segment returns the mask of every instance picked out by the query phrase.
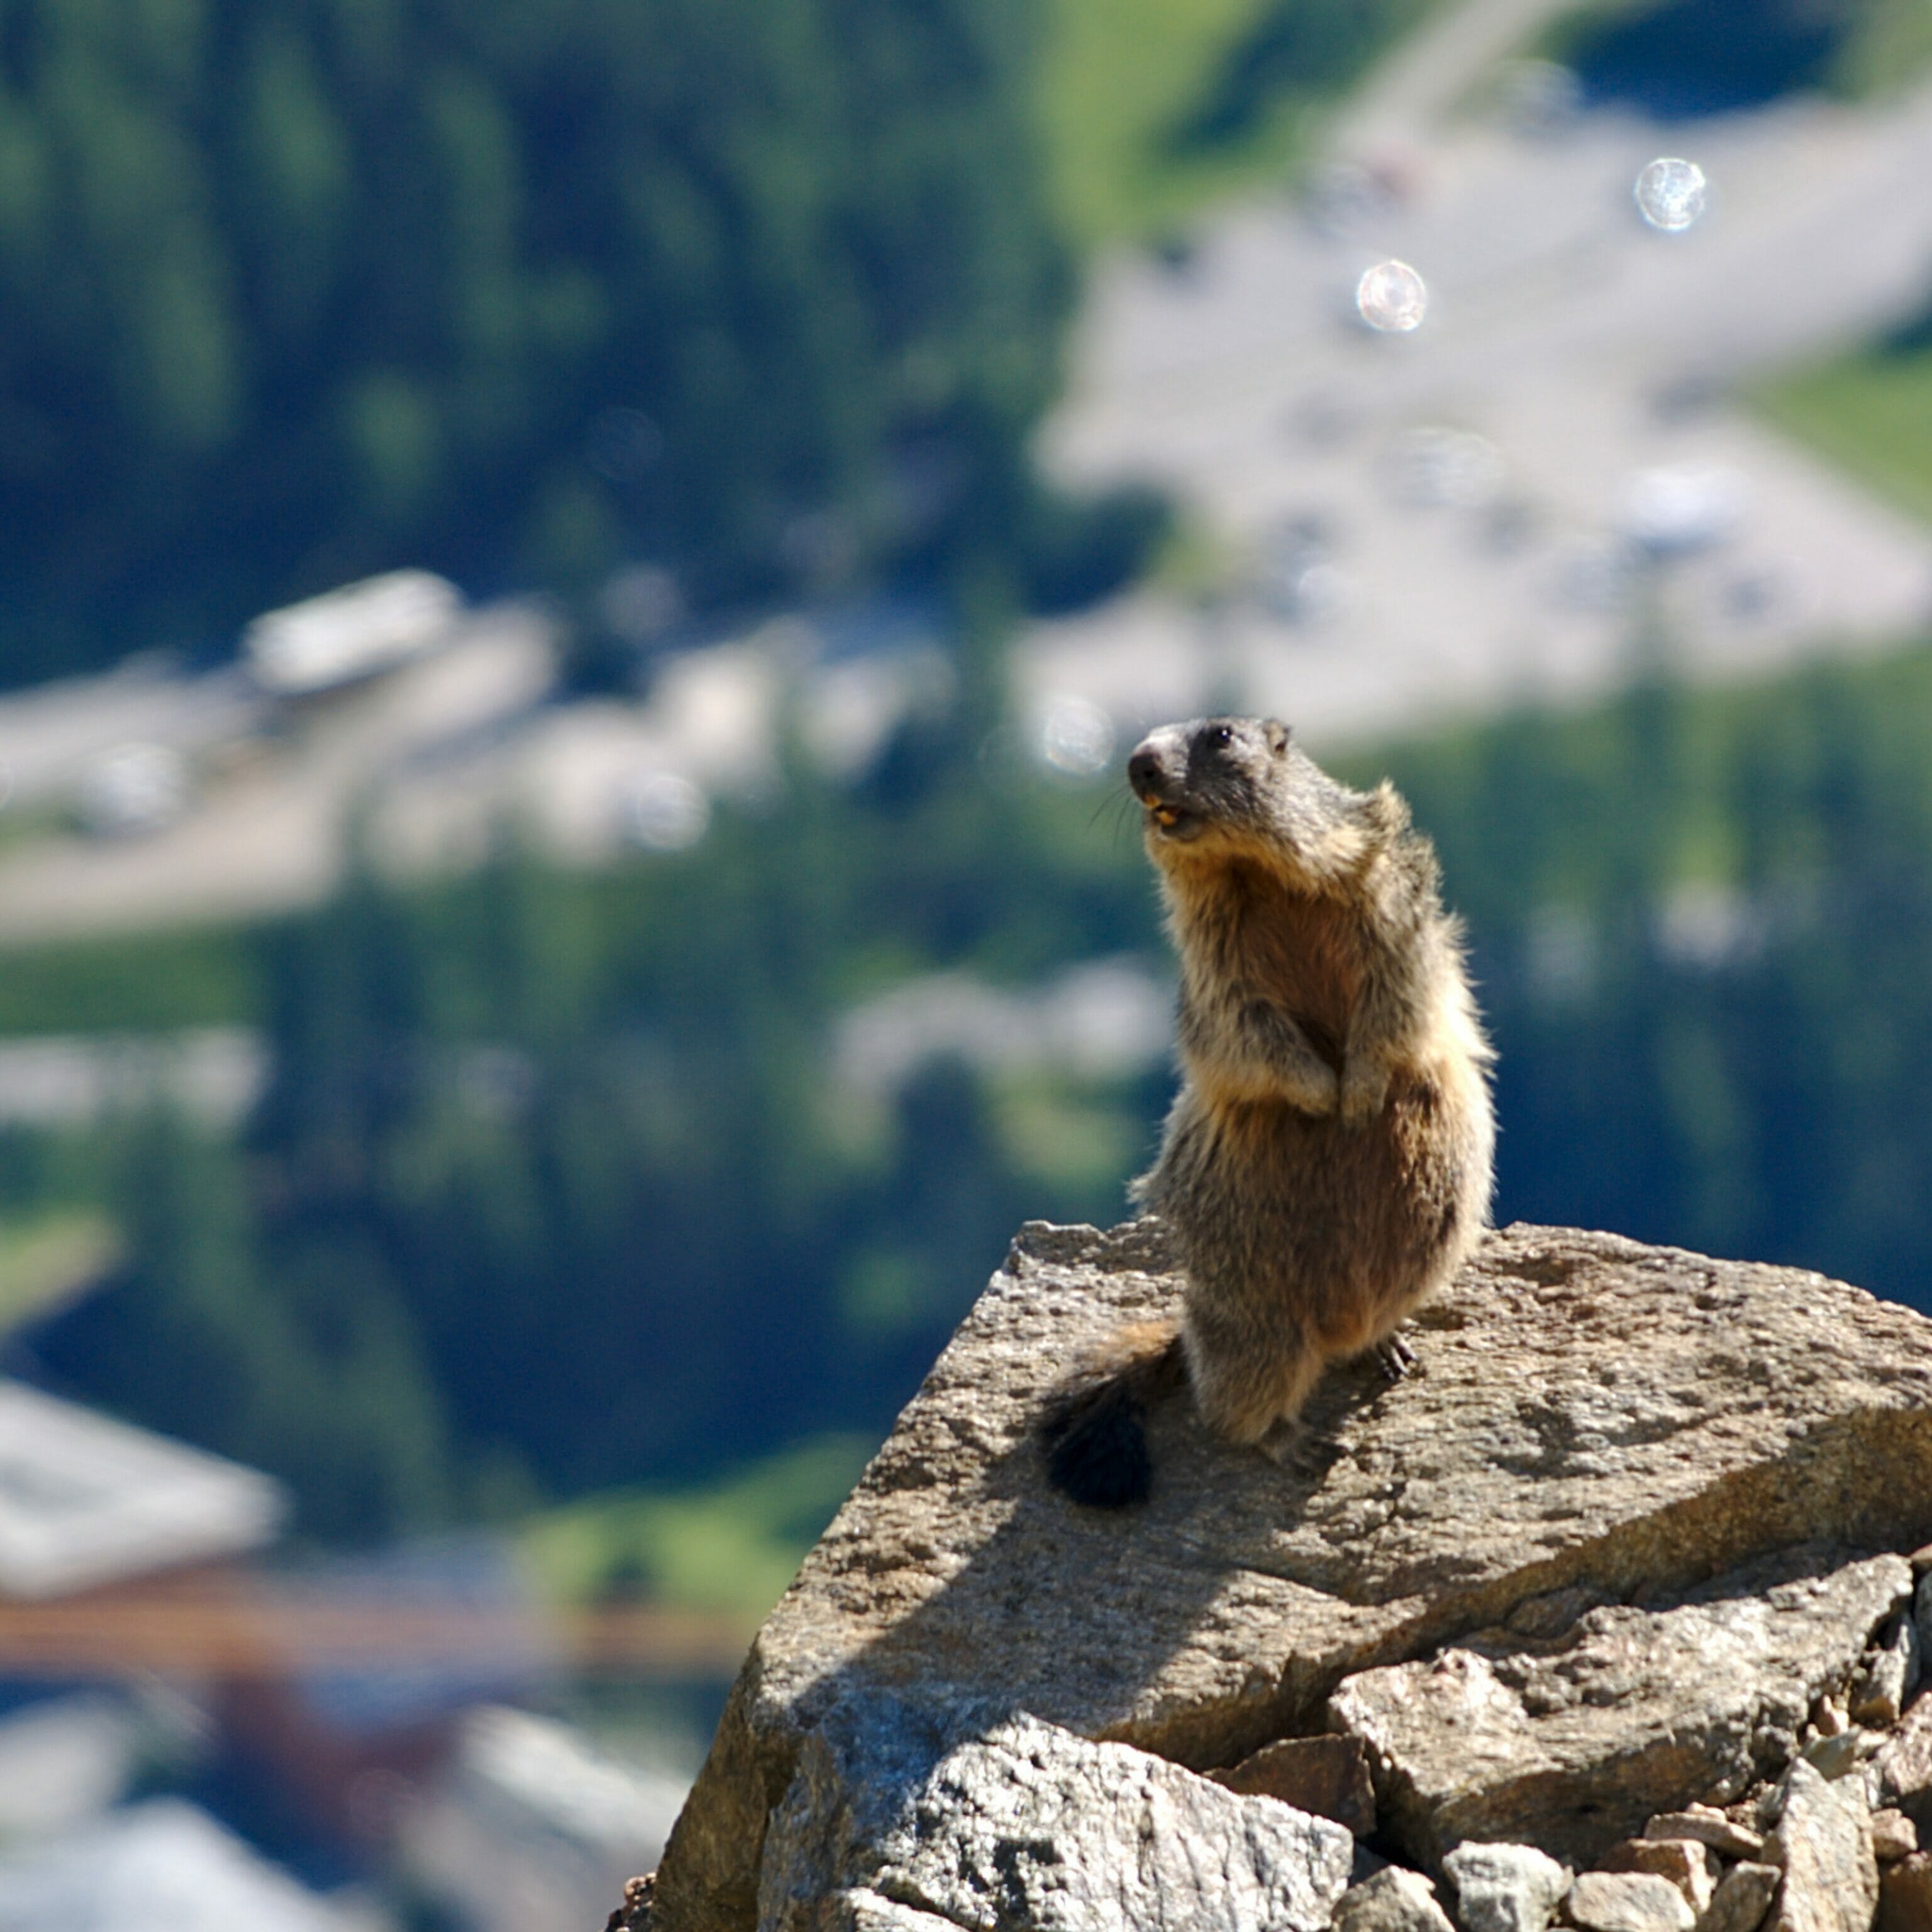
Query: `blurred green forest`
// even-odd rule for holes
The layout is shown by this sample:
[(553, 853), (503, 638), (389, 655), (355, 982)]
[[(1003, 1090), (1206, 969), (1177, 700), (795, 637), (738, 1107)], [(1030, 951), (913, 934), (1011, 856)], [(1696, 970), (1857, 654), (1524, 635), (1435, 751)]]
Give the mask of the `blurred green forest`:
[[(882, 1102), (832, 1076), (832, 1029), (854, 1002), (919, 972), (968, 968), (994, 984), (1024, 985), (1070, 960), (1136, 952), (1159, 964), (1152, 886), (1121, 791), (1076, 791), (993, 770), (934, 723), (913, 728), (856, 790), (794, 774), (782, 800), (724, 820), (702, 847), (598, 875), (562, 872), (511, 850), (473, 877), (404, 889), (367, 878), (326, 910), (225, 941), (276, 1053), (275, 1083), (244, 1136), (227, 1144), (159, 1117), (126, 1122), (88, 1155), (44, 1134), (0, 1137), (0, 1214), (94, 1207), (123, 1229), (127, 1258), (110, 1289), (26, 1331), (24, 1346), (55, 1383), (288, 1474), (314, 1533), (362, 1536), (457, 1515), (502, 1517), (618, 1486), (694, 1484), (828, 1430), (877, 1437), (1025, 1217), (1115, 1217), (1169, 1089), (1164, 1068), (1125, 1082), (990, 1075), (934, 1060)], [(1523, 716), (1394, 751), (1385, 761), (1438, 842), (1499, 1048), (1500, 1216), (1607, 1226), (1643, 1238), (1814, 1266), (1924, 1306), (1932, 1269), (1932, 1132), (1922, 1097), (1932, 1079), (1932, 649), (1717, 692), (1653, 682), (1587, 713)], [(674, 1580), (717, 1526), (646, 1498), (558, 1518), (544, 1547), (574, 1577), (592, 1546), (632, 1550), (630, 1574)]]
[[(0, 1216), (106, 1197), (130, 1258), (120, 1282), (35, 1336), (35, 1363), (64, 1386), (292, 1477), (316, 1532), (365, 1534), (468, 1513), (494, 1515), (631, 1478), (690, 1478), (826, 1427), (881, 1430), (1021, 1220), (1042, 1214), (1106, 1218), (1162, 1080), (1130, 1096), (986, 1083), (946, 1063), (917, 1073), (887, 1106), (854, 1097), (830, 1077), (828, 1028), (853, 1000), (920, 969), (970, 964), (996, 981), (1021, 984), (1072, 958), (1152, 944), (1151, 898), (1113, 814), (1010, 776), (991, 786), (946, 720), (910, 732), (852, 794), (796, 772), (781, 805), (724, 820), (700, 848), (601, 874), (562, 872), (511, 850), (475, 876), (406, 890), (368, 877), (322, 913), (228, 939), (230, 987), (259, 989), (221, 1016), (266, 1024), (274, 1081), (245, 1138), (229, 1144), (163, 1115), (130, 1121), (92, 1149), (39, 1133), (0, 1136)], [(184, 1019), (209, 1018), (198, 975), (179, 980)], [(48, 976), (42, 1029), (75, 1024)]]
[(441, 568), (475, 592), (542, 584), (566, 594), (628, 556), (676, 569), (693, 604), (773, 593), (884, 568), (950, 570), (1030, 514), (1023, 436), (1055, 383), (1072, 273), (1046, 209), (1031, 94), (1036, 10), (1016, 0), (16, 0), (0, 12), (0, 574), (9, 588), (0, 676), (20, 682), (156, 646), (220, 644), (263, 606), (398, 563)]
[(1646, 1240), (1812, 1267), (1932, 1310), (1932, 1228), (1924, 1214), (1932, 1161), (1922, 1094), (1932, 1070), (1932, 653), (1923, 646), (1879, 662), (1822, 666), (1756, 687), (1687, 690), (1654, 683), (1579, 717), (1523, 716), (1396, 755), (1392, 768), (1442, 849), (1453, 897), (1471, 922), (1478, 972), (1499, 1048), (1499, 1216), (1606, 1226)]
[(1084, 0), (563, 0), (536, 9), (496, 0), (14, 0), (0, 20), (0, 680), (23, 683), (160, 646), (220, 654), (256, 611), (390, 566), (428, 566), (478, 595), (543, 588), (583, 615), (614, 567), (643, 560), (669, 570), (692, 612), (897, 579), (953, 590), (992, 574), (1049, 607), (1110, 588), (1158, 530), (1157, 510), (1141, 495), (1082, 508), (1057, 501), (1029, 470), (1026, 437), (1057, 387), (1081, 252), (1090, 242), (1168, 226), (1214, 192), (1290, 166), (1311, 116), (1420, 12), (1424, 0), (1140, 0), (1131, 21)]

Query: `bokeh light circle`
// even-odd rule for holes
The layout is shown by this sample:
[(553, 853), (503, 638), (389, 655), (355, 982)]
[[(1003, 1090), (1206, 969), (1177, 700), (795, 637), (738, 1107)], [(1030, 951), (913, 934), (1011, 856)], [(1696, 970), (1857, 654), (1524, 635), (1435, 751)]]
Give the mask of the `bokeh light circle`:
[(1424, 318), (1428, 301), (1426, 287), (1420, 274), (1407, 263), (1393, 259), (1372, 266), (1360, 277), (1356, 291), (1356, 308), (1364, 322), (1379, 333), (1408, 333), (1419, 327)]
[(1702, 170), (1695, 163), (1680, 158), (1664, 157), (1653, 160), (1639, 172), (1633, 190), (1636, 205), (1644, 220), (1652, 228), (1668, 233), (1680, 232), (1690, 227), (1706, 211), (1708, 185)]

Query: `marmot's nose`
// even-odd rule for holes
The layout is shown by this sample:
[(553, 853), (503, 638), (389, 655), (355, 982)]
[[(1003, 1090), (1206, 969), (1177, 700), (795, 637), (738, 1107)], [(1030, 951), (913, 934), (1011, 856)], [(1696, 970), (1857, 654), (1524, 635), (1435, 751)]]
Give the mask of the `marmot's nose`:
[(1144, 800), (1160, 790), (1165, 775), (1160, 755), (1150, 740), (1143, 741), (1130, 757), (1126, 770), (1130, 785), (1136, 795)]

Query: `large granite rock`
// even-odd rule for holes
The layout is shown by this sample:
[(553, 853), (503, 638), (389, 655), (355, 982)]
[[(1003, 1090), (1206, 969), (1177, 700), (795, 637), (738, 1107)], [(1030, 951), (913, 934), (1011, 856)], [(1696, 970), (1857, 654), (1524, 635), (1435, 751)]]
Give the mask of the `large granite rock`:
[(828, 1904), (880, 1898), (969, 1932), (1115, 1932), (1127, 1926), (1156, 1932), (1326, 1932), (1352, 1874), (1354, 1844), (1346, 1828), (1265, 1797), (1243, 1797), (1164, 1760), (1122, 1745), (1092, 1743), (1036, 1720), (1021, 1718), (958, 1744), (922, 1774), (896, 1751), (868, 1753), (862, 1769), (838, 1762), (823, 1738), (808, 1739), (791, 1786), (767, 1833), (758, 1922), (775, 1932), (818, 1932)]
[[(1333, 1373), (1317, 1392), (1310, 1420), (1332, 1438), (1324, 1468), (1298, 1474), (1209, 1438), (1180, 1400), (1154, 1420), (1154, 1499), (1124, 1515), (1081, 1510), (1046, 1489), (1034, 1433), (1047, 1391), (1082, 1348), (1122, 1322), (1170, 1312), (1180, 1292), (1159, 1228), (1142, 1222), (1108, 1232), (1029, 1225), (756, 1641), (658, 1876), (653, 1932), (746, 1932), (797, 1899), (776, 1868), (813, 1830), (834, 1830), (854, 1784), (915, 1783), (948, 1754), (1023, 1712), (1085, 1739), (1118, 1742), (1200, 1771), (1233, 1765), (1274, 1739), (1322, 1730), (1326, 1701), (1347, 1678), (1505, 1628), (1526, 1646), (1588, 1643), (1570, 1626), (1620, 1609), (1664, 1615), (1698, 1585), (1760, 1556), (1828, 1537), (1854, 1553), (1913, 1549), (1932, 1528), (1932, 1324), (1852, 1288), (1799, 1271), (1717, 1262), (1603, 1235), (1518, 1226), (1498, 1234), (1415, 1328), (1420, 1372), (1389, 1388), (1367, 1367)], [(844, 1921), (959, 1922), (949, 1905), (869, 1882), (846, 1861)], [(1658, 1810), (1708, 1797), (1696, 1756)]]
[(1719, 1884), (1709, 1906), (1699, 1919), (1696, 1932), (1759, 1932), (1783, 1880), (1778, 1868), (1748, 1861), (1733, 1866)]

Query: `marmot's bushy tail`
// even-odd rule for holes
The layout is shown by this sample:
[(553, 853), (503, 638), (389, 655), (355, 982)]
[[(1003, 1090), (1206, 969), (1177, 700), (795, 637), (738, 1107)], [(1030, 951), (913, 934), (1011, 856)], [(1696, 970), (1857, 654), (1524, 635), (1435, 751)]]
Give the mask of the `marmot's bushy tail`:
[(1148, 1408), (1184, 1386), (1187, 1371), (1177, 1322), (1138, 1323), (1122, 1329), (1086, 1360), (1055, 1395), (1041, 1425), (1050, 1481), (1075, 1502), (1094, 1507), (1116, 1508), (1144, 1502), (1150, 1492), (1153, 1475), (1144, 1422)]

